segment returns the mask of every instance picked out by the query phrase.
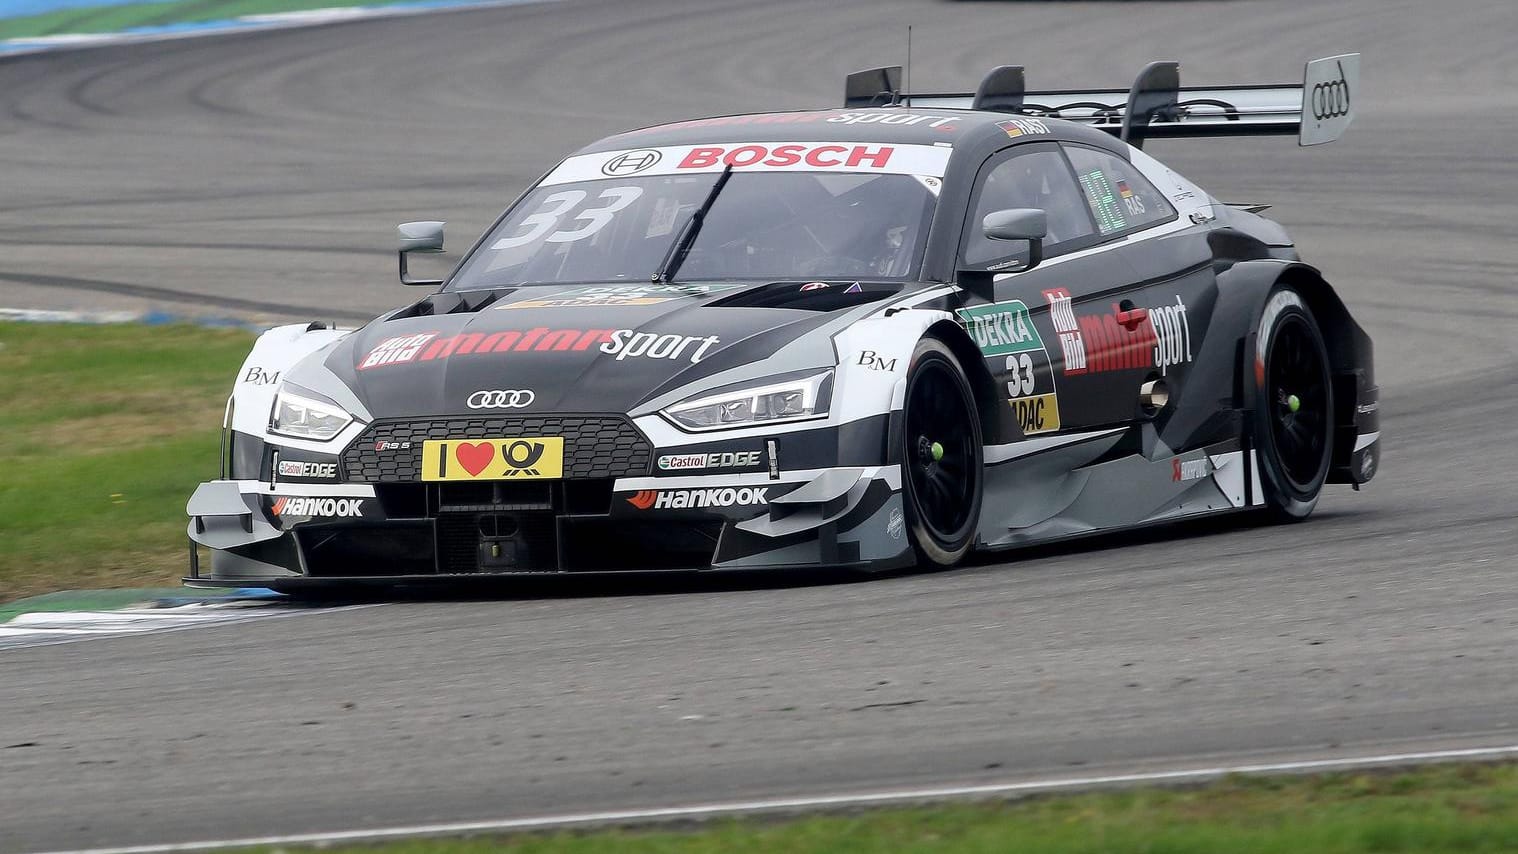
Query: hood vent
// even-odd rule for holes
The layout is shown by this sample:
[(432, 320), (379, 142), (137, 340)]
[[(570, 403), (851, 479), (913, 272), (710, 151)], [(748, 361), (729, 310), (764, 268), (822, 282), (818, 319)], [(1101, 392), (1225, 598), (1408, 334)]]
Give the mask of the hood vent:
[(475, 313), (499, 301), (502, 297), (513, 293), (515, 289), (510, 290), (452, 291), (435, 293), (392, 315), (388, 320), (396, 320), (427, 316)]
[(820, 281), (814, 282), (789, 281), (777, 282), (743, 291), (708, 303), (710, 307), (773, 308), (829, 312), (878, 301), (899, 293), (902, 289), (901, 283), (866, 283), (851, 281)]

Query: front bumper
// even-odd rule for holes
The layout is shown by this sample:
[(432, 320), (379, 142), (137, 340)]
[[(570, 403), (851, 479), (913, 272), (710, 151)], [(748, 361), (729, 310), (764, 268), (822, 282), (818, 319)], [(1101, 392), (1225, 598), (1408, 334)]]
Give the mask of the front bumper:
[[(832, 468), (784, 473), (778, 479), (764, 473), (724, 476), (607, 478), (533, 482), (401, 483), (276, 486), (249, 480), (218, 480), (201, 484), (188, 503), (190, 562), (187, 585), (298, 587), (316, 583), (406, 583), (502, 576), (624, 572), (789, 569), (831, 567), (889, 568), (911, 563), (912, 551), (902, 528), (899, 468), (892, 466)], [(209, 565), (201, 559), (201, 548), (209, 549)]]

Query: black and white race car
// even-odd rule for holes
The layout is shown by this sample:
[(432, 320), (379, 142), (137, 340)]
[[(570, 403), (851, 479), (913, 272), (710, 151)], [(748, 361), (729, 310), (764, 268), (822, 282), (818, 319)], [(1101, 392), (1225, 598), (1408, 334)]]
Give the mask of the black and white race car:
[(1295, 133), (1304, 145), (1336, 139), (1351, 121), (1358, 55), (1309, 62), (1303, 85), (1181, 88), (1176, 63), (1153, 63), (1128, 91), (1028, 92), (1019, 67), (996, 68), (973, 95), (901, 95), (894, 67), (850, 75), (845, 109), (716, 117), (630, 131), (590, 145), (559, 163), (506, 211), (444, 281), (416, 281), (407, 274), (407, 252), (442, 250), (442, 223), (401, 225), (401, 279), (430, 293), (355, 330), (286, 325), (261, 335), (241, 369), (226, 411), (221, 475), (189, 499), (190, 584), (273, 586), (452, 579), (492, 574), (953, 565), (969, 554), (1253, 508), (1300, 520), (1312, 512), (1325, 483), (1363, 484), (1376, 473), (1379, 431), (1371, 343), (1318, 270), (1301, 262), (1286, 231), (1251, 208), (1224, 204), (1140, 150), (1145, 139)]

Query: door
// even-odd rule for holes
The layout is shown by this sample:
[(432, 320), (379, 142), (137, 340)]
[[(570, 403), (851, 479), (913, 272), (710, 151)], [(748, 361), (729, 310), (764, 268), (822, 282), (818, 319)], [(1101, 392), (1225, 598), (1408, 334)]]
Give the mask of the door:
[(1015, 146), (988, 160), (977, 179), (961, 249), (962, 263), (1015, 271), (1026, 264), (1026, 256), (998, 257), (1021, 245), (986, 239), (979, 225), (986, 213), (1007, 208), (1038, 208), (1047, 212), (1048, 228), (1043, 263), (1031, 270), (996, 276), (993, 302), (969, 303), (959, 312), (1026, 435), (1085, 430), (1129, 422), (1139, 414), (1138, 393), (1143, 381), (1189, 359), (1186, 299), (1201, 282), (1182, 282), (1192, 275), (1212, 276), (1207, 264), (1196, 265), (1192, 250), (1149, 252), (1143, 244), (1178, 226), (1174, 209), (1128, 162), (1100, 149), (1042, 143)]
[[(1216, 278), (1211, 247), (1207, 241), (1210, 225), (1179, 218), (1169, 201), (1132, 162), (1090, 145), (1062, 144), (1101, 241), (1093, 251), (1133, 279), (1112, 291), (1072, 288), (1069, 314), (1050, 318), (1075, 329), (1085, 362), (1079, 369), (1067, 358), (1061, 376), (1071, 375), (1066, 384), (1083, 388), (1086, 395), (1110, 397), (1123, 418), (1138, 417), (1138, 388), (1146, 379), (1163, 378), (1176, 399), (1180, 396), (1216, 300)], [(1064, 303), (1060, 297), (1051, 301), (1051, 312)]]

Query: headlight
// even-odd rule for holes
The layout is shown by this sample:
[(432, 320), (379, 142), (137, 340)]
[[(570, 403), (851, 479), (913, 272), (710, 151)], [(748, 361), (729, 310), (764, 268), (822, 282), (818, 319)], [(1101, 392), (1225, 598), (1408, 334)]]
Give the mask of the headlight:
[(823, 417), (828, 412), (828, 394), (832, 369), (803, 378), (773, 382), (764, 385), (715, 394), (679, 403), (663, 410), (665, 417), (690, 430), (702, 431), (745, 427)]
[(276, 396), (270, 422), (270, 432), (288, 437), (325, 441), (332, 439), (355, 419), (335, 403), (319, 400), (281, 388)]

